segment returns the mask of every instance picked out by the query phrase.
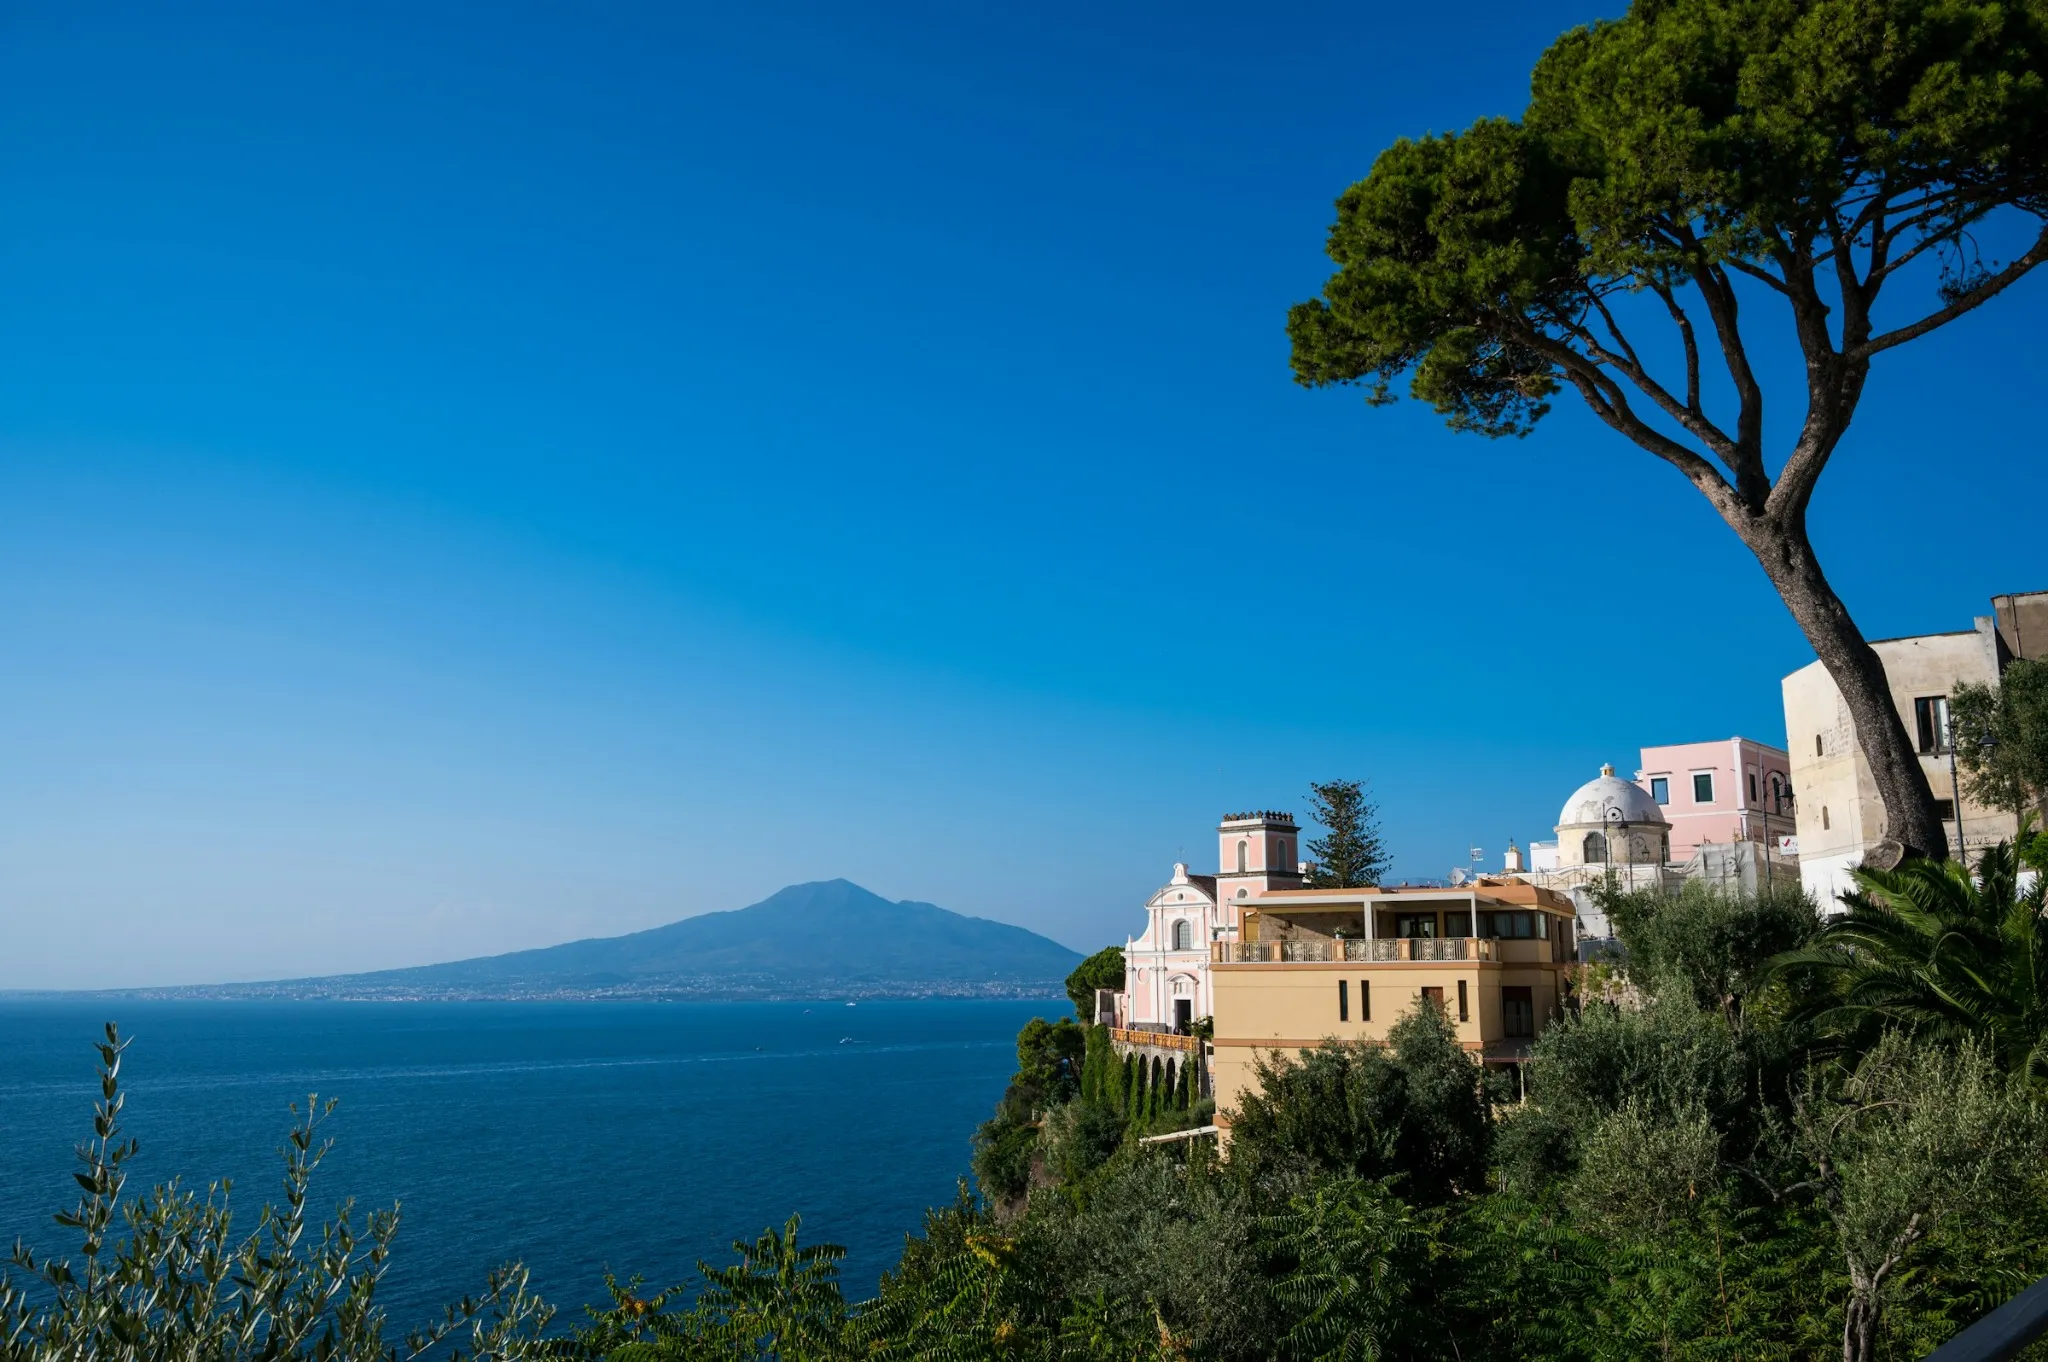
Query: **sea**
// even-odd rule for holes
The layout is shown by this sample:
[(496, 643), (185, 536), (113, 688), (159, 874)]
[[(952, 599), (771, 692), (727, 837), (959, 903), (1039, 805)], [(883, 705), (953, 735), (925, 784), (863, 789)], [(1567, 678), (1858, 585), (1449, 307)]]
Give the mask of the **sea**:
[(76, 1254), (75, 1235), (52, 1220), (77, 1200), (74, 1146), (89, 1135), (97, 1089), (93, 1043), (108, 1019), (131, 1044), (122, 1063), (123, 1128), (139, 1140), (129, 1191), (176, 1179), (192, 1188), (232, 1178), (237, 1232), (252, 1231), (262, 1204), (278, 1200), (290, 1104), (339, 1099), (322, 1130), (334, 1143), (313, 1184), (314, 1209), (400, 1207), (401, 1227), (380, 1296), (398, 1333), (426, 1324), (444, 1304), (481, 1289), (491, 1268), (515, 1258), (531, 1269), (534, 1288), (571, 1318), (604, 1299), (604, 1272), (645, 1279), (647, 1290), (692, 1283), (698, 1261), (732, 1262), (732, 1242), (801, 1214), (800, 1241), (843, 1245), (842, 1282), (850, 1301), (870, 1296), (929, 1206), (949, 1204), (969, 1164), (973, 1129), (988, 1116), (1015, 1066), (1015, 1034), (1031, 1018), (1065, 1013), (1060, 1001), (888, 1001), (789, 1003), (512, 1003), (0, 1002), (0, 1254), (18, 1238), (43, 1253)]

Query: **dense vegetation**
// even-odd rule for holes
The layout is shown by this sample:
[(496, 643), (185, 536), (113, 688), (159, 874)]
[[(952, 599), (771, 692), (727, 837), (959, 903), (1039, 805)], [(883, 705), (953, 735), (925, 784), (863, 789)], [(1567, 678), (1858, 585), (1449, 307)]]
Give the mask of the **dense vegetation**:
[[(2047, 1011), (2038, 992), (2044, 888), (2022, 883), (2019, 851), (2002, 846), (1971, 870), (1927, 861), (1863, 875), (1849, 914), (1824, 925), (1798, 895), (1743, 898), (1695, 884), (1676, 896), (1609, 895), (1627, 963), (1585, 967), (1582, 1011), (1549, 1027), (1535, 1045), (1523, 1100), (1468, 1059), (1442, 1015), (1424, 1006), (1399, 1020), (1385, 1046), (1336, 1045), (1264, 1061), (1262, 1091), (1241, 1103), (1227, 1161), (1206, 1137), (1145, 1145), (1140, 1138), (1209, 1121), (1200, 1069), (1117, 1056), (1104, 1029), (1067, 1019), (1030, 1022), (1018, 1039), (1018, 1071), (975, 1144), (979, 1188), (928, 1214), (874, 1300), (848, 1303), (837, 1280), (838, 1248), (800, 1243), (798, 1220), (735, 1246), (736, 1260), (659, 1295), (614, 1281), (612, 1305), (565, 1329), (510, 1268), (427, 1333), (390, 1345), (374, 1292), (397, 1230), (394, 1216), (308, 1227), (304, 1192), (320, 1156), (316, 1113), (304, 1112), (288, 1144), (288, 1201), (241, 1241), (231, 1236), (224, 1194), (165, 1189), (123, 1200), (118, 1038), (103, 1042), (104, 1098), (81, 1156), (81, 1202), (60, 1220), (83, 1237), (80, 1259), (56, 1264), (16, 1251), (35, 1288), (0, 1286), (0, 1362), (95, 1358), (398, 1358), (460, 1346), (478, 1358), (742, 1359), (930, 1358), (1159, 1359), (1916, 1357), (2048, 1269)], [(2024, 856), (2048, 861), (2048, 845), (2028, 836)]]

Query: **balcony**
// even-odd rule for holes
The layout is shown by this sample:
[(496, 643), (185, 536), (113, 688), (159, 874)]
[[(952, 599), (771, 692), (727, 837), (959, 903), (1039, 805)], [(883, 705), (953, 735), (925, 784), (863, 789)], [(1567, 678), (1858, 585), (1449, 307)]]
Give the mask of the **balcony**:
[(1139, 1030), (1111, 1027), (1109, 1033), (1111, 1042), (1137, 1046), (1147, 1046), (1190, 1053), (1197, 1053), (1202, 1045), (1196, 1036), (1172, 1032)]
[(1493, 962), (1499, 958), (1495, 938), (1454, 937), (1450, 938), (1312, 939), (1271, 942), (1216, 942), (1212, 950), (1212, 962), (1221, 964), (1344, 963), (1412, 963)]

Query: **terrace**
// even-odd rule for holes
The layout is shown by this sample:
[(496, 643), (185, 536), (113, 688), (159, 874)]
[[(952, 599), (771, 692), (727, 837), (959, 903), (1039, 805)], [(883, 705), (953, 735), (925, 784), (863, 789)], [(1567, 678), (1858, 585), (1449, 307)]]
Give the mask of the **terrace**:
[(1484, 882), (1467, 890), (1418, 889), (1292, 890), (1265, 894), (1247, 910), (1241, 940), (1213, 943), (1211, 957), (1215, 964), (1392, 964), (1443, 963), (1562, 964), (1576, 959), (1575, 914), (1568, 898), (1521, 882)]

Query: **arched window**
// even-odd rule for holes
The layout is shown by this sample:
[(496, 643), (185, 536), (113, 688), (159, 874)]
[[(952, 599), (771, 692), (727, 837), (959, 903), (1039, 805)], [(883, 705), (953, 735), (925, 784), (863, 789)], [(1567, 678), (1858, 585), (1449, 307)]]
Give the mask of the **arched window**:
[(1237, 845), (1237, 871), (1242, 874), (1248, 870), (1248, 841), (1241, 839)]
[(1583, 861), (1588, 864), (1606, 862), (1608, 847), (1604, 834), (1597, 832), (1590, 832), (1585, 835), (1583, 842)]
[(1179, 919), (1173, 922), (1171, 931), (1172, 949), (1178, 951), (1192, 950), (1192, 937), (1191, 924), (1185, 919)]
[(1290, 863), (1289, 843), (1282, 839), (1278, 844), (1278, 866), (1284, 870)]

